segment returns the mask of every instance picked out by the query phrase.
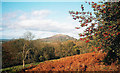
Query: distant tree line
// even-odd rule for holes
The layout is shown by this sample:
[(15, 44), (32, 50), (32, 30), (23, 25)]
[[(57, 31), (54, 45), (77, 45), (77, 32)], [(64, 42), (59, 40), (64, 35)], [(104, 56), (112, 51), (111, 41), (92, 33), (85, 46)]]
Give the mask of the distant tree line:
[(41, 62), (47, 60), (56, 59), (68, 56), (72, 56), (78, 54), (80, 54), (80, 47), (76, 45), (78, 44), (75, 43), (75, 41), (69, 40), (64, 42), (60, 42), (52, 43), (42, 42), (39, 40), (33, 40), (29, 41), (24, 39), (15, 39), (17, 40), (13, 40), (3, 43), (2, 44), (2, 66), (3, 68), (12, 66), (21, 65), (23, 64), (23, 47), (25, 43), (26, 42), (30, 44), (28, 44), (30, 48), (31, 47), (34, 49), (29, 49), (29, 50), (26, 55), (25, 63)]

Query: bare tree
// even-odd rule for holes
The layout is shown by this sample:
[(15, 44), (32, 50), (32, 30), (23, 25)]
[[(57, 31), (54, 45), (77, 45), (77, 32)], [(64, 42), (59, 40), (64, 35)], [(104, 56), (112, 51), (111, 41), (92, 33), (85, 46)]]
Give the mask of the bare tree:
[(31, 41), (35, 36), (30, 32), (28, 31), (24, 33), (23, 38), (26, 40)]
[(25, 66), (25, 60), (30, 50), (34, 48), (31, 46), (31, 41), (34, 37), (34, 35), (30, 32), (28, 31), (24, 33), (23, 38), (24, 39), (25, 39), (23, 47), (22, 58), (23, 56), (23, 69)]

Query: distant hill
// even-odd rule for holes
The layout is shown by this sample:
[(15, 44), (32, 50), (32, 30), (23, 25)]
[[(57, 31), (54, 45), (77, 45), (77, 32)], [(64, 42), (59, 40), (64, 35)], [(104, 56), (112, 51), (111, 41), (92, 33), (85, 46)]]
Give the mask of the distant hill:
[(5, 43), (3, 42), (7, 42), (14, 39), (0, 39), (0, 42)]
[(67, 35), (59, 34), (49, 37), (41, 39), (38, 39), (44, 42), (53, 42), (60, 41), (61, 42), (69, 40), (78, 40), (74, 38)]

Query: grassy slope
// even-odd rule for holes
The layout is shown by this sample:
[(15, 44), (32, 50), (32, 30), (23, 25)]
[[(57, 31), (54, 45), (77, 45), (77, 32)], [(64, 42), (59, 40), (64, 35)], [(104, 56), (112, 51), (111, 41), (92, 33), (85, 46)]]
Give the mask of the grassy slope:
[[(8, 72), (11, 73), (15, 73), (20, 71), (24, 68), (23, 67), (22, 65), (17, 65), (19, 66), (15, 66), (6, 68), (0, 69), (0, 72), (4, 73)], [(44, 63), (42, 62), (37, 62), (35, 63), (27, 64), (26, 63), (25, 68), (30, 66), (33, 65), (39, 65), (40, 63)], [(50, 61), (58, 60), (60, 59), (55, 59), (53, 60), (47, 60)]]
[(43, 62), (44, 63), (41, 63), (35, 67), (29, 68), (28, 68), (25, 70), (26, 72), (29, 71), (27, 72), (32, 71), (118, 71), (118, 70), (120, 67), (120, 65), (115, 65), (117, 64), (113, 63), (110, 65), (104, 64), (104, 62), (102, 61), (106, 55), (106, 53), (87, 53), (83, 54), (77, 55), (67, 57), (61, 58), (57, 60), (52, 60), (51, 62), (51, 60)]
[[(11, 73), (15, 73), (22, 70), (23, 68), (23, 66), (21, 65), (17, 65), (19, 66), (15, 66), (6, 68), (0, 69), (0, 73), (2, 70), (2, 73), (6, 72), (4, 73), (8, 72)], [(42, 62), (35, 62), (37, 63), (26, 64), (25, 67), (27, 67), (31, 65), (37, 65)]]

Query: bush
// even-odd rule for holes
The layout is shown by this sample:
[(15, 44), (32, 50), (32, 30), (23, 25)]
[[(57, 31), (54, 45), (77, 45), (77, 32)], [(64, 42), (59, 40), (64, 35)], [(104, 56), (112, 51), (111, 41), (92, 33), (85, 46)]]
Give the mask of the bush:
[[(86, 41), (84, 42), (89, 43), (91, 42), (91, 44), (94, 44), (93, 46), (99, 51), (100, 49), (104, 49), (105, 51), (109, 51), (108, 54), (108, 58), (109, 56), (108, 60), (112, 62), (114, 62), (117, 58), (120, 62), (120, 48), (119, 50), (120, 44), (120, 14), (119, 16), (120, 12), (120, 2), (103, 2), (101, 1), (100, 3), (90, 2), (87, 3), (90, 5), (91, 5), (94, 11), (94, 15), (95, 13), (96, 17), (92, 16), (93, 15), (92, 12), (81, 12), (75, 11), (77, 12), (71, 11), (68, 12), (72, 15), (72, 16), (74, 20), (80, 19), (79, 20), (79, 21), (81, 25), (80, 26), (82, 27), (76, 27), (76, 29), (79, 29), (83, 27), (86, 27), (85, 31), (83, 32), (85, 33), (79, 33), (80, 37), (86, 37), (85, 39), (81, 38), (79, 39)], [(84, 8), (82, 4), (81, 7), (82, 11), (84, 11)], [(89, 40), (91, 40), (91, 38), (93, 39), (95, 43), (95, 44)], [(92, 37), (95, 36), (94, 40), (93, 38)], [(116, 54), (114, 55), (109, 55), (111, 54)], [(114, 59), (113, 61), (111, 60)]]

